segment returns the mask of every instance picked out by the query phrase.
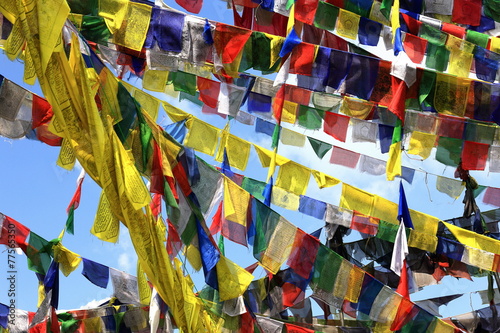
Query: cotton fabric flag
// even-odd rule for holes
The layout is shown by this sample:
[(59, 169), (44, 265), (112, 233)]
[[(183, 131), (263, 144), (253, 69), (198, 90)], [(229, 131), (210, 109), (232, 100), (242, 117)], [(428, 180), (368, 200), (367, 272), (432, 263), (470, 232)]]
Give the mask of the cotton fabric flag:
[(82, 273), (89, 281), (98, 286), (102, 288), (107, 288), (109, 277), (109, 267), (103, 265), (93, 261), (83, 258), (82, 257), (83, 264), (83, 268)]
[(315, 170), (311, 170), (311, 172), (315, 179), (317, 184), (320, 189), (327, 187), (331, 187), (336, 185), (340, 183), (340, 180), (337, 179), (320, 171)]
[(212, 156), (214, 155), (218, 140), (220, 130), (213, 126), (200, 120), (193, 118), (188, 134), (185, 141), (186, 146), (190, 147), (196, 150), (201, 152)]
[(488, 157), (489, 145), (475, 142), (468, 141), (464, 141), (464, 143), (461, 157), (462, 161), (462, 167), (466, 170), (485, 170), (486, 162)]
[(307, 137), (299, 133), (289, 130), (286, 128), (281, 128), (280, 136), (280, 140), (282, 144), (294, 146), (299, 147), (303, 147), (305, 144), (306, 138)]
[(311, 171), (307, 168), (303, 166), (292, 161), (282, 164), (279, 171), (276, 186), (280, 187), (298, 195), (304, 195), (308, 185)]
[(309, 279), (320, 244), (318, 240), (310, 235), (299, 229), (298, 229), (295, 235), (295, 238), (292, 246), (292, 250), (289, 257), (287, 261), (287, 265), (291, 268), (300, 276), (305, 279)]
[(334, 147), (332, 151), (332, 154), (330, 159), (330, 163), (335, 164), (341, 165), (350, 168), (356, 168), (358, 162), (361, 155), (358, 153), (339, 147)]
[(340, 8), (336, 28), (337, 33), (341, 36), (351, 39), (356, 39), (358, 34), (358, 28), (360, 19), (360, 15), (351, 12)]
[(375, 104), (372, 102), (359, 99), (347, 96), (345, 96), (341, 105), (340, 112), (351, 117), (359, 119), (371, 119), (371, 115), (375, 108)]
[(450, 196), (451, 198), (456, 199), (460, 196), (463, 191), (465, 187), (463, 182), (461, 181), (456, 180), (447, 178), (445, 177), (439, 176), (437, 177), (436, 188), (437, 190)]
[(431, 151), (435, 144), (436, 140), (436, 135), (415, 131), (413, 131), (411, 136), (408, 153), (421, 156), (423, 159), (427, 159), (430, 155)]
[(452, 21), (456, 23), (468, 25), (476, 26), (480, 23), (481, 15), (481, 1), (473, 0), (458, 0), (454, 2), (452, 17)]
[(243, 171), (246, 169), (250, 153), (251, 148), (250, 143), (232, 134), (226, 133), (228, 132), (223, 132), (221, 139), (221, 144), (218, 151), (216, 158), (218, 162), (223, 162), (224, 149), (227, 153), (227, 156), (229, 160), (229, 165)]
[(469, 92), (470, 80), (437, 73), (436, 84), (436, 88), (434, 102), (434, 106), (438, 112), (451, 115), (462, 116), (464, 115), (468, 92)]
[(378, 124), (373, 122), (369, 122), (356, 119), (351, 119), (351, 127), (352, 129), (351, 134), (351, 138), (353, 142), (371, 142), (376, 143), (377, 139)]
[(327, 143), (313, 138), (308, 136), (307, 138), (310, 144), (317, 156), (321, 159), (322, 159), (327, 152), (332, 148), (332, 145), (331, 145)]
[(306, 196), (301, 196), (300, 199), (300, 204), (298, 209), (299, 211), (300, 212), (318, 219), (323, 220), (326, 212), (326, 203)]
[(271, 201), (274, 205), (290, 210), (295, 211), (299, 210), (300, 200), (300, 196), (296, 194), (287, 191), (279, 187), (276, 186), (272, 188)]
[(324, 117), (323, 129), (326, 134), (328, 134), (341, 142), (345, 142), (348, 128), (349, 124), (350, 117), (334, 113), (329, 112), (325, 112)]

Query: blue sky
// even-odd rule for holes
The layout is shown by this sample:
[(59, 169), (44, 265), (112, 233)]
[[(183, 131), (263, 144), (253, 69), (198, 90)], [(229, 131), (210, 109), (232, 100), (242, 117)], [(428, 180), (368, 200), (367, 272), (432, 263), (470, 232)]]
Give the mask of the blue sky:
[[(78, 167), (71, 171), (67, 171), (55, 165), (60, 148), (48, 146), (40, 142), (24, 139), (15, 141), (0, 137), (0, 212), (13, 218), (48, 240), (56, 238), (64, 227), (66, 220), (66, 208), (76, 188), (76, 180), (80, 171)], [(118, 244), (103, 243), (90, 233), (98, 201), (100, 190), (87, 176), (84, 182), (80, 207), (75, 211), (75, 235), (66, 235), (62, 243), (69, 249), (88, 259), (134, 274), (136, 257), (126, 229), (122, 226)], [(397, 202), (399, 181), (387, 182), (384, 176), (374, 176), (329, 163), (328, 155), (320, 161), (306, 142), (305, 148), (280, 145), (279, 153), (310, 167), (332, 175), (347, 183)], [(463, 209), (462, 198), (455, 200), (435, 190), (435, 176), (417, 172), (413, 184), (404, 184), (410, 208), (445, 219), (462, 215)], [(78, 308), (90, 302), (108, 297), (112, 294), (111, 282), (106, 290), (94, 286), (82, 276), (80, 267), (68, 277), (61, 276), (60, 309)], [(37, 284), (35, 274), (27, 269), (25, 255), (16, 257), (18, 273), (18, 290), (17, 307), (25, 310), (36, 311)], [(473, 282), (446, 277), (441, 285), (428, 287), (426, 291), (411, 296), (416, 300), (486, 288), (485, 279), (477, 279)], [(294, 126), (292, 130), (377, 158), (386, 159), (387, 155), (380, 154), (379, 147), (371, 143), (339, 143), (323, 133), (310, 131)], [(452, 178), (454, 169), (435, 162), (434, 154), (424, 162), (404, 156), (403, 165)], [(223, 1), (206, 1), (199, 16), (204, 16), (217, 21), (232, 23), (232, 13)], [(311, 232), (323, 226), (323, 222), (296, 212), (287, 211), (278, 207), (272, 207), (293, 223), (307, 232)], [(252, 127), (238, 123), (233, 120), (231, 124), (231, 132), (240, 135), (247, 140), (269, 147), (271, 138), (255, 133)], [(306, 195), (334, 204), (339, 204), (341, 185), (320, 191), (312, 180)], [(254, 262), (251, 250), (226, 241), (226, 255), (244, 267)], [(2, 54), (0, 58), (0, 74), (17, 83), (22, 84), (22, 64), (17, 61), (11, 62)], [(179, 103), (165, 95), (166, 100), (173, 103), (220, 128), (224, 126), (225, 120), (217, 116), (201, 114), (199, 108), (188, 102)], [(264, 181), (267, 171), (262, 168), (253, 150), (245, 175)], [(500, 187), (500, 174), (488, 174), (484, 172), (471, 172), (480, 184)], [(463, 306), (463, 300), (452, 301), (444, 312), (444, 316), (473, 310)], [(7, 265), (6, 251), (0, 254), (0, 265)], [(482, 204), (481, 195), (477, 200), (482, 210), (495, 209)], [(0, 275), (0, 290), (5, 290), (6, 279)], [(0, 302), (7, 303), (7, 294), (0, 292)], [(202, 277), (195, 273), (198, 287), (202, 286)], [(141, 88), (139, 79), (131, 78), (130, 82)], [(169, 122), (163, 115), (157, 120), (164, 125)], [(199, 154), (203, 158), (211, 163), (216, 164), (212, 158)], [(27, 89), (40, 94), (39, 88), (35, 86)], [(166, 1), (169, 6), (180, 8), (172, 1)], [(474, 301), (475, 309), (482, 307)]]

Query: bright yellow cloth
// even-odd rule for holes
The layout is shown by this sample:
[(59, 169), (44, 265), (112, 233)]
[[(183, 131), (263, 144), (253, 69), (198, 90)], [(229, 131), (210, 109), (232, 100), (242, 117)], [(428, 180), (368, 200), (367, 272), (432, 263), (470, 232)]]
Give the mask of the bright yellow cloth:
[(148, 31), (151, 17), (152, 7), (148, 5), (132, 2), (130, 2), (128, 6), (126, 15), (120, 28), (114, 35), (114, 42), (119, 45), (124, 46), (136, 51), (141, 51)]
[(432, 134), (415, 131), (413, 131), (411, 136), (408, 153), (421, 156), (423, 159), (427, 159), (430, 155), (431, 151), (435, 144), (437, 136)]
[(448, 69), (448, 73), (454, 75), (462, 77), (468, 77), (469, 75), (473, 57), (474, 44), (454, 36), (450, 34), (446, 42), (446, 47), (450, 52), (449, 64)]
[(114, 215), (109, 202), (107, 199), (106, 195), (103, 190), (100, 197), (96, 215), (95, 218), (94, 223), (91, 229), (91, 233), (101, 240), (113, 243), (117, 243), (118, 239), (120, 226), (119, 221)]
[(307, 189), (311, 172), (310, 169), (303, 166), (293, 161), (290, 161), (280, 166), (280, 168), (277, 179), (276, 186), (280, 187), (290, 192), (294, 193), (298, 195), (304, 195)]
[(437, 236), (415, 230), (411, 230), (410, 235), (408, 241), (408, 246), (418, 248), (430, 252), (435, 252), (438, 242)]
[(226, 219), (233, 222), (237, 223), (243, 226), (247, 226), (247, 214), (250, 197), (250, 194), (235, 183), (231, 180), (225, 176), (224, 181), (224, 214)]
[(402, 172), (401, 155), (401, 141), (391, 144), (389, 152), (389, 157), (387, 163), (386, 170), (386, 174), (387, 180), (393, 181), (396, 176), (401, 176)]
[(283, 104), (283, 107), (281, 117), (281, 121), (293, 124), (295, 123), (296, 119), (298, 104), (290, 101), (285, 100)]
[(157, 92), (164, 92), (167, 84), (169, 73), (168, 71), (156, 70), (146, 70), (143, 77), (142, 84), (143, 88), (149, 90)]
[(351, 269), (349, 279), (347, 291), (345, 297), (345, 299), (351, 302), (356, 303), (358, 302), (358, 298), (360, 293), (363, 282), (365, 272), (360, 268), (356, 266), (353, 266), (352, 271)]
[(99, 0), (99, 16), (103, 17), (108, 28), (112, 34), (115, 34), (122, 25), (124, 19), (128, 12), (128, 8), (129, 0)]
[(345, 37), (351, 39), (357, 39), (359, 25), (360, 17), (359, 15), (346, 10), (340, 8), (336, 26), (336, 31), (340, 36)]
[(342, 105), (340, 111), (348, 116), (360, 119), (365, 119), (370, 115), (375, 103), (352, 97), (345, 96), (343, 100)]
[(331, 187), (336, 185), (340, 183), (340, 180), (337, 179), (320, 171), (315, 170), (311, 170), (311, 172), (318, 185), (320, 189), (327, 187)]
[(213, 126), (196, 118), (193, 118), (191, 126), (185, 140), (185, 145), (205, 154), (212, 156), (214, 155), (217, 146), (220, 130)]
[(150, 304), (152, 292), (147, 280), (144, 272), (141, 266), (139, 261), (137, 261), (137, 279), (138, 285), (139, 297), (141, 304), (149, 305)]
[(500, 53), (500, 37), (491, 37), (490, 40), (490, 50), (496, 53)]
[(476, 233), (472, 231), (467, 230), (448, 223), (447, 222), (443, 222), (445, 226), (449, 229), (459, 242), (467, 246), (500, 255), (500, 242), (492, 238), (482, 235)]
[(201, 257), (198, 248), (192, 244), (189, 244), (185, 249), (185, 255), (194, 270), (199, 271), (202, 267)]
[(67, 276), (77, 268), (82, 261), (81, 257), (77, 254), (69, 250), (60, 243), (56, 244), (58, 245), (53, 246), (54, 256), (54, 260), (59, 263), (59, 267), (65, 276)]
[(223, 161), (224, 148), (226, 149), (227, 155), (229, 162), (230, 166), (238, 169), (243, 171), (246, 169), (250, 153), (251, 147), (249, 142), (227, 132), (228, 131), (223, 131), (221, 139), (221, 143), (216, 156), (216, 160), (219, 162)]
[[(262, 167), (269, 167), (271, 163), (271, 160), (274, 154), (274, 152), (264, 148), (255, 144), (253, 144), (253, 145), (261, 163)], [(290, 161), (290, 160), (282, 156), (278, 155), (276, 157), (276, 165), (280, 166), (281, 165)]]
[(224, 256), (221, 256), (216, 266), (217, 275), (219, 282), (219, 296), (221, 301), (232, 299), (241, 296), (247, 289), (254, 277), (251, 273), (240, 267)]
[(137, 88), (134, 92), (134, 97), (144, 110), (155, 120), (156, 120), (158, 116), (159, 110), (160, 101), (152, 96), (138, 89)]
[(339, 206), (350, 210), (359, 212), (365, 215), (373, 216), (373, 210), (374, 202), (375, 198), (373, 194), (367, 192), (360, 189), (344, 183), (342, 183), (342, 192)]

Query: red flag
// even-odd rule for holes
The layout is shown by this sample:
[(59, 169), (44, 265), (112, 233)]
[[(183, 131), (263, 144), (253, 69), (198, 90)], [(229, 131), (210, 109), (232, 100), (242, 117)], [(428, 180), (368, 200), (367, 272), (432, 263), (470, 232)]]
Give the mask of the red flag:
[(161, 213), (161, 203), (162, 195), (157, 193), (154, 193), (153, 196), (150, 206), (153, 216), (154, 216), (156, 220)]
[(85, 175), (85, 171), (86, 170), (82, 169), (77, 180), (77, 188), (67, 208), (67, 212), (68, 214), (72, 206), (75, 211), (79, 206), (81, 195), (81, 191), (82, 185)]
[(0, 244), (6, 245), (10, 247), (16, 247), (20, 248), (25, 252), (27, 245), (26, 240), (30, 232), (30, 229), (18, 222), (11, 218), (0, 213), (0, 223), (2, 223), (2, 229), (0, 233)]
[(464, 141), (461, 159), (462, 159), (462, 167), (466, 170), (485, 170), (486, 162), (488, 158), (489, 146), (488, 144), (481, 143), (469, 141)]
[(224, 64), (233, 62), (244, 47), (253, 32), (250, 30), (228, 25), (221, 23), (217, 23), (214, 36), (214, 46), (221, 58), (222, 62)]
[(290, 73), (295, 74), (307, 75), (311, 75), (313, 65), (315, 57), (315, 46), (311, 44), (305, 43), (301, 43), (294, 47), (293, 49), (290, 62)]
[(220, 232), (221, 230), (223, 215), (222, 216), (223, 206), (223, 201), (221, 201), (216, 212), (212, 218), (212, 222), (209, 230), (210, 230), (211, 235), (214, 235)]
[(220, 82), (215, 81), (198, 76), (197, 79), (197, 86), (200, 94), (199, 99), (205, 104), (212, 108), (216, 108), (218, 104), (218, 98), (220, 90)]
[(466, 34), (466, 30), (464, 27), (458, 26), (459, 25), (443, 22), (442, 21), (442, 26), (441, 30), (444, 32), (448, 33), (462, 39), (464, 38)]
[(296, 0), (295, 5), (295, 19), (309, 25), (313, 25), (316, 12), (318, 5), (318, 0)]
[(284, 84), (283, 84), (278, 91), (274, 98), (272, 107), (273, 109), (273, 113), (275, 118), (279, 125), (281, 122), (281, 118), (285, 95), (285, 89), (286, 85)]
[(411, 320), (412, 320), (419, 310), (408, 298), (403, 297), (399, 306), (394, 320), (390, 327), (391, 331), (395, 331), (400, 330), (404, 326)]
[(180, 238), (176, 229), (170, 221), (171, 220), (167, 220), (168, 224), (168, 234), (166, 247), (168, 255), (171, 260), (177, 255), (180, 250), (182, 246), (182, 242)]
[(47, 123), (51, 120), (53, 116), (53, 112), (51, 107), (49, 103), (44, 99), (34, 94), (33, 93), (32, 110), (32, 128), (34, 129), (38, 127), (43, 124)]
[(310, 275), (313, 268), (316, 256), (318, 251), (319, 245), (318, 239), (310, 235), (299, 229), (298, 229), (296, 233), (291, 253), (286, 264), (290, 267), (300, 276), (305, 279), (308, 279)]
[(404, 80), (391, 76), (392, 99), (388, 107), (389, 111), (393, 112), (403, 123), (405, 118), (405, 111), (406, 93), (408, 88)]
[(199, 13), (201, 9), (203, 4), (203, 0), (176, 0), (176, 3), (186, 10), (192, 13), (197, 14)]
[(468, 25), (477, 26), (480, 24), (481, 14), (482, 0), (454, 0), (453, 10), (452, 15), (452, 22)]
[(329, 135), (342, 142), (345, 142), (350, 119), (350, 117), (343, 115), (335, 113), (329, 112), (325, 112), (324, 119), (324, 132)]
[(427, 40), (411, 34), (406, 34), (403, 44), (406, 53), (413, 63), (420, 64), (423, 60), (427, 45)]
[(314, 332), (316, 331), (306, 328), (295, 325), (289, 324), (285, 324), (288, 333), (305, 333)]

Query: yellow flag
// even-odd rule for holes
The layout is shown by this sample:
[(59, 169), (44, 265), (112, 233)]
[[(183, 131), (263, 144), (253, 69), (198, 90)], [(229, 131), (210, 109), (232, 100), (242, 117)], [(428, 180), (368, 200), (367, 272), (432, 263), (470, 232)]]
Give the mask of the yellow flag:
[(229, 162), (230, 166), (238, 169), (243, 171), (246, 169), (250, 153), (251, 146), (249, 142), (227, 132), (228, 131), (223, 131), (222, 135), (221, 140), (217, 154), (216, 159), (219, 163), (223, 161), (224, 148), (226, 149), (227, 155)]
[(434, 101), (434, 106), (439, 113), (441, 113), (459, 116), (464, 116), (468, 97), (468, 93), (471, 81), (470, 79), (455, 77), (447, 74), (437, 73), (436, 80), (436, 87)]
[(279, 56), (280, 51), (282, 47), (283, 43), (285, 39), (284, 37), (270, 34), (264, 33), (266, 37), (270, 39), (270, 68), (272, 68), (277, 61), (281, 59)]
[(141, 106), (142, 110), (143, 109), (156, 121), (157, 117), (158, 117), (160, 101), (152, 96), (138, 89), (137, 88), (134, 92), (134, 97)]
[(360, 19), (360, 15), (351, 12), (340, 8), (339, 11), (339, 15), (337, 21), (336, 30), (339, 35), (351, 39), (357, 39), (359, 24)]
[(54, 260), (59, 263), (59, 267), (63, 274), (67, 276), (77, 268), (82, 261), (81, 257), (77, 254), (69, 250), (60, 243), (56, 244), (58, 245), (53, 246), (54, 256)]
[(152, 292), (140, 263), (138, 260), (137, 265), (137, 279), (138, 285), (139, 297), (141, 304), (145, 304), (149, 305), (151, 300), (151, 296)]
[(115, 34), (122, 25), (123, 22), (128, 11), (129, 0), (99, 0), (99, 16), (103, 17), (108, 28), (112, 34)]
[(462, 244), (468, 246), (472, 248), (478, 249), (495, 254), (500, 254), (500, 241), (494, 239), (483, 235), (478, 234), (472, 231), (461, 228), (446, 222), (443, 222), (445, 226), (449, 229), (457, 240)]
[(401, 151), (401, 141), (391, 144), (389, 152), (389, 158), (387, 162), (386, 168), (386, 172), (387, 180), (393, 181), (396, 176), (402, 176)]
[(62, 142), (58, 158), (56, 162), (57, 165), (67, 170), (72, 170), (76, 161), (76, 157), (75, 157), (73, 149), (69, 139), (63, 139)]
[(358, 299), (361, 289), (365, 273), (362, 269), (356, 266), (353, 266), (352, 270), (350, 272), (348, 286), (346, 294), (344, 298), (349, 301), (354, 303), (358, 303)]
[[(269, 167), (271, 164), (271, 160), (273, 156), (274, 152), (264, 148), (255, 144), (253, 144), (253, 145), (261, 163), (262, 167)], [(290, 160), (282, 156), (278, 155), (276, 157), (276, 165), (280, 166), (286, 163)]]
[(51, 1), (37, 0), (38, 20), (39, 27), (38, 28), (40, 44), (40, 48), (42, 72), (46, 70), (49, 60), (56, 48), (62, 49), (62, 39), (61, 35), (64, 24), (70, 12), (70, 8), (65, 0), (57, 0)]
[(289, 123), (294, 124), (296, 120), (296, 116), (297, 112), (298, 104), (290, 101), (285, 100), (283, 104), (283, 107), (281, 117), (281, 121)]
[(232, 299), (241, 296), (247, 289), (253, 279), (253, 275), (244, 269), (240, 267), (224, 256), (221, 256), (216, 266), (217, 276), (219, 280), (224, 282), (219, 284), (219, 296), (221, 301)]
[(490, 50), (496, 53), (500, 53), (500, 37), (491, 37), (490, 40)]
[(141, 51), (149, 28), (152, 9), (151, 6), (134, 2), (130, 2), (127, 8), (127, 13), (121, 27), (114, 35), (114, 42), (119, 45), (121, 45), (136, 51)]
[(280, 168), (277, 179), (276, 186), (280, 187), (290, 192), (294, 193), (298, 195), (305, 195), (310, 178), (311, 170), (293, 161), (290, 161), (280, 166)]
[(418, 248), (422, 250), (428, 251), (433, 253), (437, 249), (438, 239), (435, 235), (429, 234), (426, 232), (421, 232), (417, 230), (411, 230), (410, 235), (408, 241), (408, 246)]
[(373, 216), (373, 208), (375, 199), (373, 194), (367, 192), (344, 183), (342, 185), (342, 192), (339, 206), (342, 208), (346, 208), (350, 210), (359, 212), (365, 215)]
[(103, 190), (100, 197), (96, 215), (95, 218), (94, 223), (91, 229), (91, 233), (93, 234), (98, 238), (104, 241), (115, 243), (118, 241), (119, 231), (120, 226), (119, 221), (114, 215), (109, 202)]
[(212, 156), (214, 155), (217, 146), (220, 130), (213, 126), (196, 118), (193, 118), (191, 126), (185, 140), (185, 145), (205, 154)]
[(168, 71), (158, 70), (146, 70), (144, 74), (142, 82), (143, 88), (149, 90), (157, 92), (164, 92), (167, 84), (169, 73)]
[(250, 198), (250, 194), (235, 183), (231, 180), (225, 176), (224, 181), (224, 215), (226, 219), (244, 226), (248, 225), (247, 224), (247, 215), (249, 202)]
[(300, 198), (298, 195), (289, 192), (279, 187), (274, 186), (272, 191), (272, 195), (271, 202), (275, 205), (289, 210), (298, 211), (300, 203)]
[(297, 229), (295, 226), (281, 217), (271, 237), (267, 248), (262, 255), (261, 265), (274, 274), (276, 274), (283, 264), (288, 258), (292, 249)]
[(342, 105), (340, 111), (348, 116), (360, 119), (366, 119), (371, 112), (375, 103), (351, 97), (345, 96), (343, 100)]
[(200, 253), (198, 249), (192, 243), (185, 248), (185, 255), (194, 270), (199, 271), (202, 267), (202, 265)]
[(417, 131), (413, 131), (411, 136), (408, 153), (421, 156), (423, 159), (427, 159), (430, 155), (431, 151), (435, 144), (437, 136), (429, 133), (425, 133)]
[(331, 176), (320, 171), (315, 170), (311, 170), (311, 172), (317, 183), (320, 189), (334, 186), (340, 183), (340, 180), (337, 179)]
[(133, 208), (137, 210), (149, 204), (151, 197), (139, 173), (132, 160), (128, 156), (118, 137), (115, 132), (112, 132), (111, 141), (115, 158), (115, 164), (117, 175), (118, 190), (120, 194), (124, 193), (133, 206)]

